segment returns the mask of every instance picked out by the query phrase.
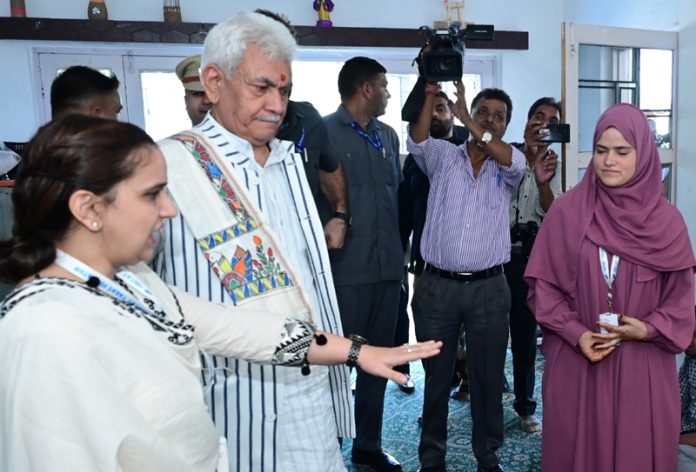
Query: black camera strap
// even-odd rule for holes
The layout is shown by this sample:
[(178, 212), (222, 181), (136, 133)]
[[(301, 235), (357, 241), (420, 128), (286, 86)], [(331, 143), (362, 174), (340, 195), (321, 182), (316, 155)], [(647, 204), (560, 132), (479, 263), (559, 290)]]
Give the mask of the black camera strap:
[[(520, 223), (519, 218), (520, 211), (519, 208), (519, 198), (521, 189), (525, 179), (527, 176), (526, 167), (527, 169), (527, 161), (525, 155), (525, 171), (523, 176), (518, 186), (515, 198), (515, 224)], [(520, 144), (514, 143), (510, 144), (515, 147), (519, 150), (523, 152), (523, 151), (527, 144), (521, 143)]]
[[(522, 179), (521, 180), (516, 193), (515, 202), (515, 214), (516, 212), (515, 220), (515, 224), (520, 223), (520, 216), (519, 204), (520, 206), (519, 200), (520, 192), (524, 181), (527, 176), (526, 169)], [(525, 166), (526, 168), (526, 164), (525, 162)]]

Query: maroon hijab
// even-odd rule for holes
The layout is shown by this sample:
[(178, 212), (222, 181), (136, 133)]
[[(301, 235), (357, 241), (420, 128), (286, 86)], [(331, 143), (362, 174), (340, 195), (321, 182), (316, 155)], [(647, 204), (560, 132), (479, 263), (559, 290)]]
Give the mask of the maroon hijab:
[(537, 277), (552, 283), (567, 293), (573, 293), (576, 285), (578, 256), (581, 244), (585, 238), (628, 261), (662, 272), (682, 270), (696, 265), (685, 222), (677, 209), (664, 198), (659, 154), (647, 120), (640, 109), (630, 104), (617, 104), (603, 113), (597, 123), (594, 135), (594, 145), (608, 127), (615, 127), (637, 151), (636, 172), (629, 182), (620, 187), (606, 187), (599, 179), (591, 162), (581, 182), (554, 202), (540, 229), (525, 274), (530, 286)]

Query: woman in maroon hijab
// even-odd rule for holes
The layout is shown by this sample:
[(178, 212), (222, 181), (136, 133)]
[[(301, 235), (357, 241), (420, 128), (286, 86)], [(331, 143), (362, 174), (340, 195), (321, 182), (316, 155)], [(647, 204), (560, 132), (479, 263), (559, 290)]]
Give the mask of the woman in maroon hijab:
[[(543, 380), (543, 407), (542, 469), (551, 472), (675, 471), (680, 425), (680, 405), (675, 356), (689, 345), (694, 331), (694, 258), (685, 224), (678, 210), (663, 197), (660, 158), (646, 118), (639, 109), (626, 103), (611, 107), (600, 117), (595, 130), (593, 160), (580, 184), (556, 201), (541, 226), (525, 275), (530, 288), (528, 302), (544, 332), (542, 351), (546, 358)], [(619, 313), (613, 323), (600, 323), (600, 314)]]

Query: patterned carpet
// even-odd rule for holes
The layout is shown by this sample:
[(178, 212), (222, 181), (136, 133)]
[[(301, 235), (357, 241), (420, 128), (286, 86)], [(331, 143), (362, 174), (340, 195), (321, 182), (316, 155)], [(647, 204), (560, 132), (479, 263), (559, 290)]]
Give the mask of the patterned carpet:
[[(411, 373), (417, 385), (415, 393), (409, 395), (403, 394), (393, 382), (388, 382), (385, 400), (383, 435), (383, 447), (402, 463), (404, 472), (416, 472), (419, 466), (418, 449), (420, 429), (416, 421), (422, 410), (424, 374), (420, 362), (412, 362)], [(501, 463), (507, 472), (528, 472), (540, 470), (541, 450), (541, 433), (529, 434), (523, 431), (518, 418), (511, 405), (515, 396), (511, 393), (505, 393), (503, 397), (505, 425), (505, 441), (498, 453)], [(447, 454), (447, 467), (449, 472), (467, 472), (476, 470), (476, 463), (471, 450), (471, 422), (469, 403), (450, 400)], [(347, 470), (351, 472), (367, 472), (372, 469), (352, 465), (350, 458), (352, 441), (344, 441), (343, 453)], [(540, 385), (543, 357), (538, 353), (535, 397), (538, 403), (537, 414), (541, 419), (542, 410)], [(512, 384), (511, 356), (508, 350), (506, 365), (506, 376)]]

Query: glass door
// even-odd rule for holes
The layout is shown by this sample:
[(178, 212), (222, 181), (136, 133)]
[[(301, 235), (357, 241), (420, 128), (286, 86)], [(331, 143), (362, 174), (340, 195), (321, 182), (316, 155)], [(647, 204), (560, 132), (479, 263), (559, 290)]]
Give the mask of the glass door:
[(131, 122), (143, 128), (156, 141), (191, 127), (191, 123), (186, 111), (184, 100), (184, 89), (174, 71), (177, 65), (181, 60), (194, 52), (186, 55), (174, 56), (127, 55), (123, 58), (126, 70), (126, 88), (129, 100)]
[(677, 33), (614, 28), (563, 23), (564, 60), (563, 96), (565, 121), (571, 124), (571, 142), (564, 146), (563, 177), (566, 191), (579, 182), (591, 160), (594, 129), (597, 120), (603, 111), (617, 103), (631, 103), (641, 108), (652, 127), (663, 165), (663, 179), (666, 197), (673, 201), (675, 180), (673, 175), (676, 164), (675, 145), (675, 83), (676, 59), (674, 54), (678, 39)]

